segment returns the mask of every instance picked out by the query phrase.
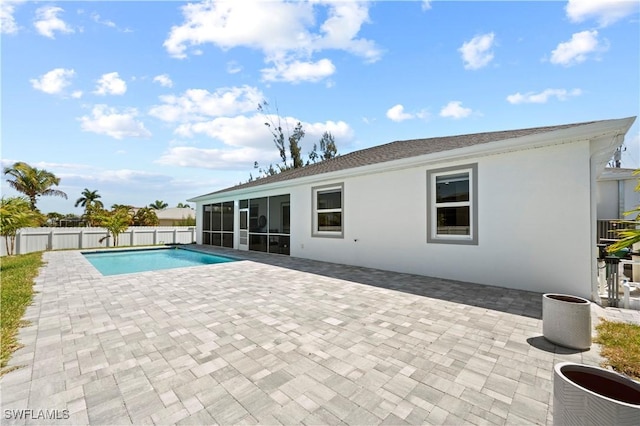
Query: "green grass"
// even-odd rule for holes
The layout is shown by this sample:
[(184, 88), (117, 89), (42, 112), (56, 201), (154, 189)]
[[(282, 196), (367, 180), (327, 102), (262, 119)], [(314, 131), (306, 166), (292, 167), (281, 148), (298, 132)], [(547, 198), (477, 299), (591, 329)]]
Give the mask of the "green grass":
[(1, 329), (0, 352), (0, 377), (14, 368), (6, 368), (12, 353), (21, 347), (17, 339), (18, 329), (29, 324), (22, 319), (28, 305), (31, 303), (33, 294), (33, 282), (42, 263), (42, 252), (23, 255), (3, 257), (0, 261), (1, 286), (0, 291), (0, 317)]
[(595, 342), (601, 345), (601, 354), (606, 360), (603, 364), (604, 367), (610, 366), (617, 372), (622, 373), (635, 379), (640, 381), (640, 325), (609, 321), (603, 320), (596, 328), (598, 334)]

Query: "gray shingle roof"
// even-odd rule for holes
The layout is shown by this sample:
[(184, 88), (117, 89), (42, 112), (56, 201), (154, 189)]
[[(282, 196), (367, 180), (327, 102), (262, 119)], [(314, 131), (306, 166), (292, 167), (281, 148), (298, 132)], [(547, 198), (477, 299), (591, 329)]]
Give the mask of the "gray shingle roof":
[(514, 130), (481, 133), (442, 137), (397, 141), (356, 151), (314, 164), (297, 169), (293, 169), (274, 175), (265, 177), (210, 193), (205, 195), (212, 195), (289, 180), (347, 169), (440, 152), (535, 134), (549, 132), (589, 124), (594, 122), (584, 122), (571, 124)]

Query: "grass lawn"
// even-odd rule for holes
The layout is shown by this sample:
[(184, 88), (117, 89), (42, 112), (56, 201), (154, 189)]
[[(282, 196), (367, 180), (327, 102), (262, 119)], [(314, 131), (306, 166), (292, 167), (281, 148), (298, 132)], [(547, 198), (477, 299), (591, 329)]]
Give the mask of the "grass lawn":
[(5, 368), (13, 352), (21, 347), (20, 343), (16, 340), (19, 328), (28, 324), (22, 319), (27, 306), (32, 302), (33, 288), (33, 282), (42, 263), (42, 253), (38, 252), (24, 255), (12, 256), (5, 256), (0, 261), (1, 284), (0, 311), (1, 334), (0, 347), (0, 376), (12, 370), (12, 368)]
[(603, 366), (610, 366), (616, 371), (631, 377), (636, 380), (640, 380), (640, 325), (609, 321), (603, 320), (596, 328), (598, 335), (595, 342), (601, 345), (601, 354), (606, 360)]

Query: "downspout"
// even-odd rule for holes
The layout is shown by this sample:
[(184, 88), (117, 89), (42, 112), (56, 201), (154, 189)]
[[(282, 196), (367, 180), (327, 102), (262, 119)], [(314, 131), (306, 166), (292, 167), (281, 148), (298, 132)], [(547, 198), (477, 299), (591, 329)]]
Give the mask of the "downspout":
[(623, 180), (619, 180), (617, 181), (618, 189), (618, 219), (624, 219), (625, 205), (625, 181)]

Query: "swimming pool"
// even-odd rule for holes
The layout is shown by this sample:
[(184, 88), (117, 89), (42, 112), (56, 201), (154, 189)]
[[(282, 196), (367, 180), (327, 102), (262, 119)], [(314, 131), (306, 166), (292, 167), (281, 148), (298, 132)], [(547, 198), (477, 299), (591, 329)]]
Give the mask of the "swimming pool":
[(114, 251), (86, 252), (82, 253), (89, 262), (100, 272), (105, 276), (186, 267), (221, 263), (232, 262), (237, 260), (232, 258), (206, 253), (176, 248), (161, 249), (124, 250)]

